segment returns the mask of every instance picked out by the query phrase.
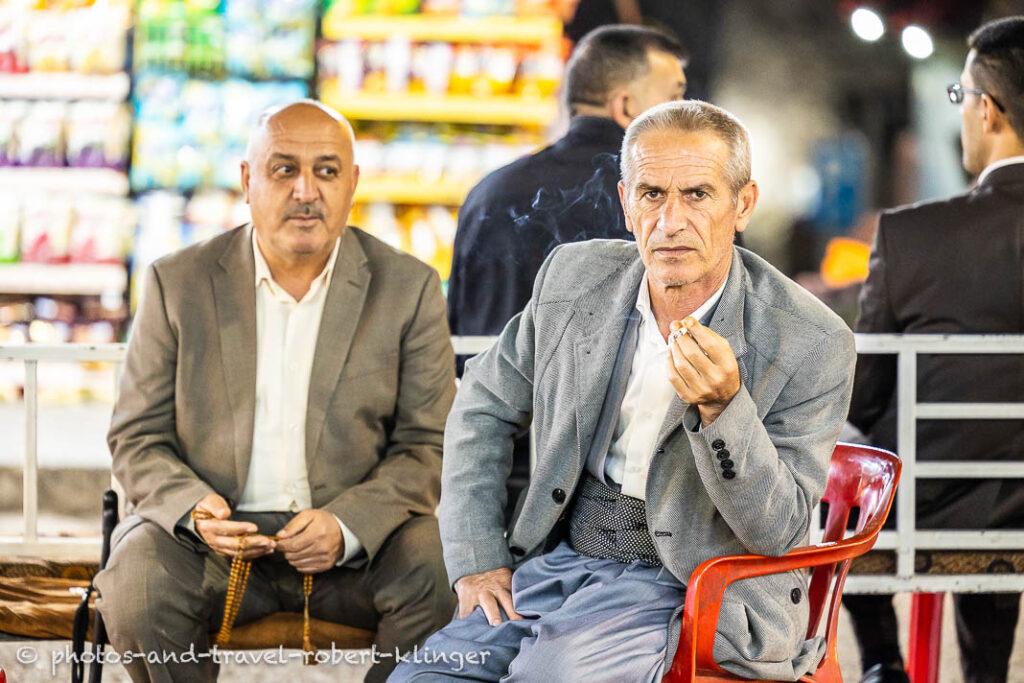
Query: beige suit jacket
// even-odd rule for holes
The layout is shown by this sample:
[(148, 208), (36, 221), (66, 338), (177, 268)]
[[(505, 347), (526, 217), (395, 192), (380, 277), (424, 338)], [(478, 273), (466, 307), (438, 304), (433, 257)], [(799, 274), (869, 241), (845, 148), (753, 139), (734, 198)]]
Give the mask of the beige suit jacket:
[[(433, 514), (439, 497), (443, 428), (455, 392), (453, 355), (438, 274), (423, 263), (352, 227), (342, 234), (339, 255), (325, 304), (312, 367), (305, 429), (307, 470), (314, 507), (334, 512), (358, 537), (371, 560), (391, 532), (412, 516)], [(178, 523), (203, 496), (216, 491), (233, 507), (246, 483), (252, 446), (256, 379), (256, 309), (253, 254), (248, 228), (244, 226), (156, 261), (146, 272), (143, 296), (133, 325), (121, 387), (108, 436), (115, 475), (124, 488), (133, 511), (188, 542)]]

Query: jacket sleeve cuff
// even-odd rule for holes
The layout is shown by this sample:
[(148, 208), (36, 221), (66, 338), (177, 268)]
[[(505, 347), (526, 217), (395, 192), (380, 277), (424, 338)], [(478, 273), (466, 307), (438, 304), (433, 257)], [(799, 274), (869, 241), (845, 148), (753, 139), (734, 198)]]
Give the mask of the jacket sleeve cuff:
[(337, 515), (333, 515), (339, 525), (342, 535), (344, 543), (344, 550), (341, 558), (336, 562), (336, 566), (342, 566), (348, 563), (357, 557), (363, 551), (363, 547), (356, 535), (349, 528)]

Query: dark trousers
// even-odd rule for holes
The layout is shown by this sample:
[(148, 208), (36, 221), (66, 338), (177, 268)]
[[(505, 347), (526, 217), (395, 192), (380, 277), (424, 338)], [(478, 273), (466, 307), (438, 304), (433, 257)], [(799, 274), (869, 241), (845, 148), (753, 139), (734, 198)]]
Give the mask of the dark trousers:
[[(1020, 593), (953, 594), (957, 636), (961, 654), (962, 675), (965, 683), (1005, 683), (1008, 679), (1008, 669), (1020, 607)], [(861, 652), (863, 670), (879, 663), (901, 662), (896, 617), (891, 595), (845, 595), (842, 601), (850, 613)]]
[[(97, 604), (105, 622), (112, 647), (118, 652), (172, 653), (207, 652), (208, 635), (219, 627), (223, 611), (230, 561), (213, 553), (198, 553), (150, 522), (134, 516), (124, 519), (114, 532), (112, 553), (106, 568), (94, 578), (101, 597)], [(337, 567), (315, 576), (310, 601), (311, 617), (376, 631), (375, 644), (382, 653), (407, 652), (449, 621), (455, 605), (441, 556), (437, 519), (432, 516), (417, 516), (404, 523), (386, 541), (368, 568)], [(277, 553), (255, 560), (236, 622), (239, 626), (278, 611), (303, 611), (302, 577)], [(218, 668), (211, 657), (177, 663), (136, 659), (124, 666), (135, 683), (173, 683), (217, 680)], [(292, 517), (291, 513), (238, 513), (232, 518), (255, 522), (262, 533), (275, 533)], [(397, 662), (392, 656), (373, 665), (365, 680), (384, 681)]]

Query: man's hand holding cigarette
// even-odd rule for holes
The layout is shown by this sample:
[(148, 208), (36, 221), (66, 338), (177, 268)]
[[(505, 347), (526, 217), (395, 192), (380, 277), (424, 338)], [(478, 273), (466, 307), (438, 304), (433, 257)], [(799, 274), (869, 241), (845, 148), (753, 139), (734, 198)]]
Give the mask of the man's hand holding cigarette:
[(688, 404), (698, 406), (703, 427), (710, 425), (725, 408), (741, 387), (737, 362), (729, 344), (725, 339), (693, 318), (688, 316), (682, 322), (674, 321), (670, 324), (668, 370), (669, 380), (679, 397)]

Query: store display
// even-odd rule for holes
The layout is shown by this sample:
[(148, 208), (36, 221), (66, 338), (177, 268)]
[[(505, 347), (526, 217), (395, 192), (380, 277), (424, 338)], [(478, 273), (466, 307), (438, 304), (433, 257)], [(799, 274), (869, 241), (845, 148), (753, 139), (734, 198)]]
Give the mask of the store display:
[[(0, 0), (0, 204), (7, 209), (0, 217), (0, 344), (122, 341), (147, 266), (157, 258), (248, 221), (249, 211), (239, 192), (240, 166), (251, 125), (267, 107), (315, 95), (349, 117), (356, 135), (355, 156), (362, 170), (350, 222), (430, 264), (447, 280), (458, 209), (467, 191), (486, 173), (536, 149), (545, 142), (544, 128), (557, 116), (555, 93), (562, 75), (565, 47), (549, 0), (219, 0)], [(39, 376), (42, 394), (69, 401), (108, 395), (113, 384), (88, 373)], [(6, 365), (0, 365), (0, 401), (18, 395)]]
[(316, 27), (316, 0), (278, 0), (269, 3), (256, 0), (224, 0), (220, 2), (187, 2), (180, 0), (143, 0), (139, 3), (135, 45), (135, 71), (167, 71), (214, 78), (230, 75), (248, 78), (309, 79), (313, 74), (313, 44)]
[(71, 72), (95, 74), (115, 73), (125, 69), (126, 51), (126, 36), (130, 25), (131, 9), (128, 0), (110, 0), (96, 4), (81, 2), (0, 2), (0, 73), (53, 72)]
[(123, 170), (127, 168), (130, 130), (130, 114), (126, 104), (106, 101), (80, 101), (76, 102), (7, 100), (0, 102), (0, 166), (73, 167), (102, 167)]

